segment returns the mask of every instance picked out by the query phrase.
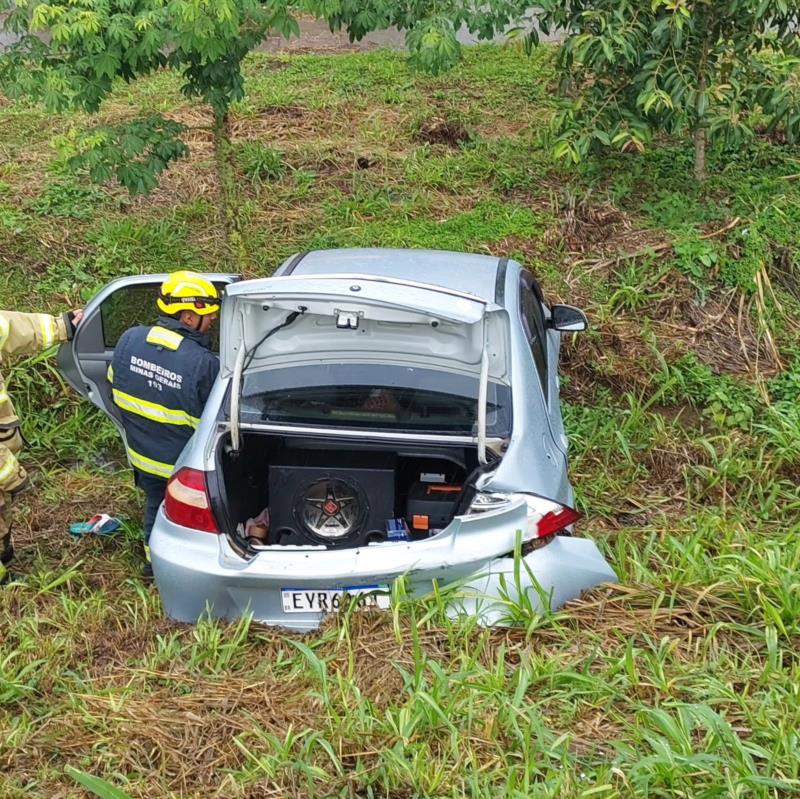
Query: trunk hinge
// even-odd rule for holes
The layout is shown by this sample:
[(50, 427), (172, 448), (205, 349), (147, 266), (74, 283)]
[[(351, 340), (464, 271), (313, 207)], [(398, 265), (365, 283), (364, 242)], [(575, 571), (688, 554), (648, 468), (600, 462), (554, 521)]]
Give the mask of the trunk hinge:
[(241, 330), (240, 347), (233, 369), (231, 385), (230, 428), (232, 451), (238, 453), (240, 449), (240, 417), (241, 395), (241, 385), (245, 359), (247, 354), (245, 342), (243, 311), (240, 315)]
[[(241, 347), (237, 355), (232, 376), (231, 393), (231, 444), (233, 452), (238, 452), (240, 448), (240, 423), (241, 387), (243, 372), (250, 365), (256, 352), (265, 341), (282, 329), (290, 325), (307, 310), (307, 306), (299, 306), (297, 311), (290, 312), (284, 321), (273, 327), (248, 351), (245, 347), (245, 331), (244, 314), (242, 313)], [(266, 305), (263, 310), (268, 310)]]
[(231, 417), (230, 422), (231, 444), (233, 452), (239, 452), (240, 448), (240, 397), (241, 385), (245, 356), (245, 350), (243, 345), (237, 356), (232, 376), (231, 391)]
[(477, 422), (477, 436), (478, 460), (481, 465), (487, 464), (486, 447), (486, 427), (487, 417), (488, 383), (489, 359), (486, 338), (484, 337), (483, 347), (481, 357), (480, 373), (478, 397)]

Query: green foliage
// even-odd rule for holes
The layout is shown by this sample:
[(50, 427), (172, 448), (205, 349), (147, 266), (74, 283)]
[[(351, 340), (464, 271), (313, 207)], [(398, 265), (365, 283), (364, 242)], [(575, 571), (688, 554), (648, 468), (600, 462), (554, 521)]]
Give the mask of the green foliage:
[[(701, 213), (702, 204), (694, 193), (686, 190), (685, 186), (678, 186), (671, 190), (660, 186), (653, 195), (641, 204), (641, 210), (647, 213), (652, 220), (654, 225), (661, 226), (680, 233), (685, 233), (688, 219), (697, 220)], [(653, 179), (662, 179), (664, 164), (659, 163), (649, 174), (634, 175), (640, 180)], [(673, 160), (669, 165), (670, 171), (676, 167)], [(671, 155), (675, 155), (674, 150)]]
[(98, 453), (119, 450), (120, 444), (116, 430), (98, 410), (79, 400), (69, 388), (48, 353), (42, 353), (16, 362), (8, 373), (9, 392), (13, 395), (16, 408), (23, 421), (23, 430), (26, 440), (32, 447), (41, 449), (54, 462), (72, 463), (79, 460), (96, 458)]
[[(77, 107), (95, 113), (112, 89), (116, 76), (129, 81), (169, 65), (184, 77), (183, 92), (188, 96), (201, 98), (214, 107), (223, 109), (244, 95), (240, 61), (272, 29), (286, 36), (297, 32), (297, 25), (289, 13), (287, 0), (277, 0), (267, 6), (255, 0), (128, 0), (71, 2), (67, 0), (24, 2), (20, 0), (3, 0), (3, 7), (11, 9), (4, 26), (22, 37), (0, 61), (0, 81), (13, 96), (26, 96), (43, 101), (50, 111)], [(43, 32), (50, 33), (50, 43), (44, 43), (34, 35)]]
[(767, 408), (754, 428), (762, 435), (767, 447), (775, 453), (778, 463), (783, 467), (800, 465), (800, 447), (797, 442), (800, 437), (800, 408), (796, 393), (791, 400), (783, 400)]
[[(772, 401), (779, 404), (793, 404), (800, 409), (800, 352), (793, 348), (791, 360), (784, 370), (767, 382), (768, 393)], [(800, 435), (800, 427), (797, 434)]]
[(61, 157), (65, 159), (69, 167), (76, 172), (87, 171), (93, 181), (99, 183), (106, 182), (113, 177), (132, 194), (148, 194), (157, 184), (157, 176), (174, 161), (188, 155), (188, 146), (179, 138), (185, 130), (185, 125), (154, 115), (115, 126), (99, 126), (83, 133), (72, 132), (69, 136), (59, 137), (56, 141)]
[(238, 144), (236, 148), (236, 158), (242, 170), (251, 181), (256, 184), (281, 178), (285, 172), (286, 168), (282, 154), (277, 150), (258, 141), (250, 140)]
[[(230, 105), (245, 98), (243, 60), (272, 30), (287, 38), (300, 32), (293, 13), (300, 9), (326, 19), (333, 29), (347, 28), (352, 39), (394, 25), (405, 31), (413, 65), (432, 74), (452, 67), (461, 56), (455, 32), (463, 23), (487, 39), (521, 13), (517, 0), (498, 0), (477, 10), (466, 0), (451, 0), (431, 6), (418, 0), (373, 0), (366, 4), (345, 0), (270, 0), (110, 0), (0, 0), (0, 11), (9, 10), (3, 26), (20, 37), (0, 58), (0, 87), (13, 98), (27, 97), (42, 102), (51, 112), (77, 108), (96, 113), (119, 77), (129, 82), (168, 66), (183, 77), (182, 92), (211, 106), (215, 115), (215, 147), (230, 235), (236, 226), (228, 163), (226, 117)], [(112, 128), (103, 126), (63, 143), (74, 148), (68, 159), (73, 168), (87, 170), (94, 181), (102, 182), (114, 177), (133, 193), (147, 193), (157, 185), (157, 177), (173, 160), (187, 155), (186, 145), (178, 139), (184, 127), (157, 115)], [(275, 170), (266, 164), (266, 177)], [(42, 33), (50, 35), (45, 41), (37, 36)]]
[(748, 430), (763, 406), (755, 389), (745, 383), (723, 375), (716, 375), (692, 353), (685, 355), (672, 365), (664, 365), (664, 372), (656, 378), (656, 385), (660, 386), (659, 396), (663, 400), (673, 403), (687, 401), (697, 407), (716, 424), (723, 428), (737, 428)]
[(129, 795), (117, 788), (111, 783), (103, 779), (87, 773), (73, 767), (67, 765), (65, 772), (81, 785), (100, 799), (132, 799)]
[(23, 232), (25, 228), (25, 219), (23, 214), (17, 209), (8, 205), (0, 203), (0, 231), (8, 232), (12, 234), (19, 234)]
[[(218, 119), (226, 113), (231, 103), (244, 97), (243, 58), (273, 29), (286, 36), (298, 32), (297, 24), (288, 10), (289, 0), (277, 0), (266, 5), (258, 0), (147, 0), (87, 0), (78, 4), (67, 0), (26, 2), (22, 0), (1, 0), (0, 9), (11, 9), (4, 26), (22, 37), (0, 59), (0, 86), (12, 97), (27, 97), (43, 102), (50, 111), (78, 108), (94, 113), (111, 92), (116, 78), (132, 81), (167, 66), (183, 76), (182, 93), (211, 105)], [(73, 148), (68, 161), (73, 168), (87, 170), (93, 180), (102, 182), (114, 177), (133, 193), (147, 193), (157, 185), (158, 176), (173, 160), (185, 156), (189, 150), (179, 138), (184, 126), (155, 115), (114, 127), (100, 127), (64, 144)], [(49, 33), (49, 41), (44, 42), (34, 34)], [(223, 193), (229, 205), (232, 200), (227, 191)]]
[(612, 313), (621, 310), (637, 311), (652, 304), (666, 297), (667, 293), (658, 287), (665, 274), (666, 269), (654, 270), (651, 258), (644, 258), (638, 263), (633, 259), (615, 274), (615, 281), (607, 301), (609, 309)]
[(47, 273), (37, 284), (38, 291), (44, 297), (64, 297), (66, 304), (76, 307), (82, 306), (94, 297), (107, 280), (107, 276), (102, 276), (95, 273), (87, 257), (83, 256), (69, 261), (55, 261), (49, 265)]
[[(473, 251), (483, 242), (499, 241), (509, 236), (524, 236), (533, 234), (544, 227), (542, 219), (529, 209), (492, 200), (479, 203), (474, 208), (440, 221), (431, 219), (428, 215), (417, 218), (403, 202), (397, 202), (386, 192), (375, 191), (355, 198), (339, 197), (326, 205), (328, 230), (324, 233), (312, 235), (301, 244), (301, 249), (311, 249), (340, 246), (375, 246), (443, 249), (457, 251)], [(360, 218), (362, 222), (356, 227), (353, 223)]]
[(763, 228), (763, 223), (756, 217), (749, 226), (743, 227), (736, 232), (734, 248), (722, 262), (720, 270), (720, 279), (726, 285), (739, 288), (749, 292), (755, 289), (755, 282), (757, 274), (764, 269), (771, 259), (772, 251), (768, 234)]
[(487, 3), (477, 4), (464, 0), (440, 0), (434, 3), (420, 0), (307, 0), (304, 5), (314, 13), (327, 20), (332, 30), (346, 29), (352, 41), (360, 39), (370, 32), (394, 26), (406, 33), (406, 43), (409, 50), (411, 63), (422, 70), (436, 74), (452, 67), (461, 58), (461, 49), (455, 34), (463, 26), (481, 39), (488, 40), (525, 16), (528, 10), (528, 4), (519, 0), (493, 0)]
[(411, 54), (410, 59), (412, 65), (424, 71), (434, 74), (453, 67), (461, 57), (461, 49), (455, 35), (455, 29), (452, 21), (444, 16), (435, 16), (427, 19), (411, 28), (408, 32), (406, 38), (406, 43)]
[(65, 178), (49, 183), (42, 194), (32, 203), (31, 208), (37, 215), (62, 217), (76, 219), (88, 219), (105, 196), (97, 187), (81, 185), (73, 179)]
[(691, 277), (704, 280), (708, 278), (708, 273), (719, 261), (718, 246), (712, 241), (701, 239), (694, 230), (677, 240), (673, 247), (676, 263), (679, 269)]
[(208, 264), (187, 241), (187, 228), (178, 221), (167, 218), (148, 222), (129, 218), (102, 221), (88, 232), (87, 238), (96, 248), (94, 272), (105, 281), (116, 275), (168, 271), (175, 269), (194, 269), (198, 271), (208, 271)]
[(737, 0), (718, 0), (692, 4), (679, 0), (656, 0), (644, 4), (631, 0), (543, 0), (540, 24), (545, 31), (563, 28), (569, 33), (557, 56), (560, 86), (566, 101), (554, 120), (557, 136), (554, 154), (577, 163), (592, 149), (600, 146), (640, 152), (659, 130), (675, 135), (701, 132), (695, 166), (699, 178), (704, 169), (703, 152), (705, 137), (735, 145), (754, 137), (754, 120), (763, 119), (770, 130), (781, 128), (791, 142), (800, 134), (800, 85), (794, 76), (800, 60), (800, 44), (795, 32), (800, 15), (800, 5), (793, 2), (742, 3)]

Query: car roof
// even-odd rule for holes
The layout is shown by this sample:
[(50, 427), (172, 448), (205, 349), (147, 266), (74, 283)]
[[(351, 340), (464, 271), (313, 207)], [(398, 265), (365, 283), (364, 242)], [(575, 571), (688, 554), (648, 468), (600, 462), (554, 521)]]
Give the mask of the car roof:
[(502, 259), (492, 256), (435, 250), (374, 248), (346, 248), (340, 249), (320, 250), (299, 254), (289, 259), (277, 274), (304, 276), (349, 273), (379, 276), (430, 284), (461, 292), (469, 293), (490, 302), (495, 302), (499, 265)]

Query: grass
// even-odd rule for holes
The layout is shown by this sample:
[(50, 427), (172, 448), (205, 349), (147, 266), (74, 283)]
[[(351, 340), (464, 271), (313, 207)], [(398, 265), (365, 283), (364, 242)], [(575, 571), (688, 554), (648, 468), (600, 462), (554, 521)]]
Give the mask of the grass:
[[(10, 382), (30, 445), (25, 457), (38, 489), (19, 499), (15, 535), (23, 580), (0, 592), (0, 798), (113, 795), (96, 777), (133, 797), (652, 797), (787, 797), (800, 792), (800, 615), (799, 278), (800, 202), (796, 149), (759, 139), (736, 152), (712, 151), (708, 184), (692, 184), (690, 145), (670, 140), (643, 154), (596, 157), (570, 173), (551, 163), (545, 146), (552, 71), (546, 50), (529, 60), (513, 49), (468, 49), (463, 65), (439, 79), (413, 75), (398, 54), (259, 56), (248, 62), (248, 97), (233, 114), (249, 275), (268, 274), (289, 253), (313, 247), (376, 244), (460, 249), (517, 256), (537, 272), (549, 296), (587, 309), (593, 330), (564, 344), (562, 397), (583, 532), (595, 539), (616, 569), (622, 584), (599, 589), (553, 614), (513, 607), (520, 624), (511, 630), (480, 630), (468, 619), (448, 620), (441, 597), (412, 602), (398, 588), (393, 612), (333, 617), (317, 636), (293, 637), (251, 622), (176, 625), (163, 618), (155, 590), (140, 581), (140, 508), (113, 427), (66, 388), (50, 360), (39, 356), (13, 365)], [(171, 76), (123, 87), (101, 112), (106, 121), (155, 107), (188, 124), (192, 157), (175, 166), (152, 197), (130, 199), (113, 187), (93, 188), (63, 173), (50, 140), (89, 123), (82, 115), (52, 119), (33, 107), (0, 104), (0, 306), (32, 310), (77, 307), (113, 276), (183, 267), (217, 269), (221, 252), (207, 113), (185, 101)], [(116, 540), (71, 540), (65, 526), (98, 510), (112, 510), (128, 520)]]

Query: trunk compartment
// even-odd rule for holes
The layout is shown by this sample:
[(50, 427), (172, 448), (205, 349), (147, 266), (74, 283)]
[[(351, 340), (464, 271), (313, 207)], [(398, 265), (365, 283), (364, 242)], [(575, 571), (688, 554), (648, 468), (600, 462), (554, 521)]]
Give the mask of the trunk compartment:
[(470, 476), (478, 466), (477, 447), (468, 444), (437, 445), (408, 443), (388, 444), (244, 431), (240, 453), (232, 453), (228, 434), (221, 437), (217, 451), (215, 511), (225, 532), (244, 543), (245, 522), (269, 509), (269, 530), (263, 545), (351, 548), (389, 540), (423, 540), (442, 530), (468, 504), (472, 492)]

